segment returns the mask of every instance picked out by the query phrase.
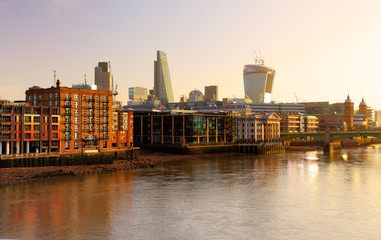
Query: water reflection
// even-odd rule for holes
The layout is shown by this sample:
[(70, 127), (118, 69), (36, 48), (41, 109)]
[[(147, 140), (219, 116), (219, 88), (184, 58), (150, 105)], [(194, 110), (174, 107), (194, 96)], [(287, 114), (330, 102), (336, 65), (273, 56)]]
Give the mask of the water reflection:
[(343, 149), (341, 153), (326, 155), (320, 152), (300, 152), (263, 156), (249, 156), (231, 159), (202, 159), (164, 164), (152, 169), (144, 169), (92, 176), (68, 178), (50, 179), (34, 182), (4, 185), (0, 187), (0, 238), (41, 239), (220, 239), (379, 239), (381, 232), (378, 227), (381, 223), (381, 210), (378, 203), (381, 199), (381, 187), (378, 183), (381, 179), (381, 152), (379, 146), (372, 146), (368, 148)]

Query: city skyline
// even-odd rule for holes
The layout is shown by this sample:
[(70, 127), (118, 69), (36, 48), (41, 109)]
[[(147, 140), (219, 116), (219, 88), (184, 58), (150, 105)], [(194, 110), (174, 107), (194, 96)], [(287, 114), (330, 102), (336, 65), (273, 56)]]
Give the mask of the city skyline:
[[(369, 105), (379, 108), (378, 93), (380, 74), (376, 70), (381, 48), (378, 43), (381, 39), (380, 17), (378, 13), (381, 3), (374, 1), (359, 2), (355, 1), (322, 1), (318, 3), (291, 1), (252, 2), (208, 1), (179, 2), (165, 1), (158, 3), (153, 1), (133, 2), (116, 1), (112, 4), (80, 0), (63, 0), (57, 1), (27, 0), (15, 1), (0, 0), (0, 16), (4, 37), (1, 41), (4, 47), (0, 64), (4, 67), (0, 71), (3, 76), (1, 98), (13, 100), (25, 99), (24, 93), (27, 88), (34, 85), (49, 87), (53, 85), (53, 71), (57, 70), (57, 76), (65, 86), (81, 82), (86, 73), (88, 83), (94, 83), (94, 64), (100, 61), (110, 61), (113, 66), (114, 79), (119, 86), (119, 99), (126, 103), (128, 99), (128, 88), (136, 86), (152, 88), (153, 78), (152, 62), (157, 49), (163, 49), (170, 57), (171, 77), (175, 102), (179, 101), (180, 95), (188, 95), (189, 91), (196, 88), (201, 90), (208, 85), (218, 85), (220, 97), (244, 97), (242, 66), (254, 63), (254, 56), (251, 49), (261, 50), (265, 58), (265, 65), (273, 67), (277, 71), (272, 100), (284, 102), (295, 102), (297, 97), (300, 101), (321, 101), (342, 102), (348, 90), (353, 100), (360, 101), (363, 95)], [(161, 17), (163, 10), (167, 15)]]

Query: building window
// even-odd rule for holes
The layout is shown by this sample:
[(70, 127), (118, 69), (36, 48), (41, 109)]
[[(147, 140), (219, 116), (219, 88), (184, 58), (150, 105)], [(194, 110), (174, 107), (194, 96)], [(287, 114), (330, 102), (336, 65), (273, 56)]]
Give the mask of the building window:
[(79, 145), (78, 142), (74, 142), (74, 148), (78, 148)]
[(52, 122), (54, 123), (58, 123), (58, 117), (52, 117)]
[(79, 129), (79, 125), (74, 125), (74, 131), (78, 131)]
[(65, 142), (65, 147), (67, 150), (70, 146), (70, 142)]
[(77, 116), (79, 115), (79, 110), (77, 109), (74, 110), (74, 115)]
[(77, 117), (74, 118), (74, 123), (79, 123), (79, 118)]
[(78, 139), (79, 138), (79, 134), (78, 133), (74, 133), (74, 139)]
[(35, 131), (39, 131), (40, 129), (40, 125), (33, 125), (33, 130)]
[(54, 139), (58, 138), (58, 133), (52, 133), (52, 138)]
[(87, 105), (85, 101), (83, 104), (83, 108), (87, 108)]
[(25, 125), (25, 131), (30, 131), (31, 129), (31, 125)]
[(103, 148), (107, 148), (107, 141), (104, 141), (103, 144)]
[(40, 117), (38, 116), (34, 116), (33, 118), (33, 122), (37, 123), (38, 122), (39, 124), (40, 120)]
[(55, 101), (55, 107), (58, 107), (58, 101)]
[(31, 121), (31, 116), (25, 116), (25, 122), (26, 122), (30, 123)]
[(25, 135), (25, 139), (31, 139), (31, 133), (26, 133)]
[(83, 121), (86, 125), (87, 122), (87, 118), (85, 117), (83, 119)]
[(53, 96), (53, 94), (49, 94), (49, 100), (52, 100)]
[(83, 126), (83, 131), (87, 131), (86, 125)]
[(49, 107), (52, 107), (52, 101), (49, 101)]
[(58, 99), (58, 93), (55, 93), (55, 99)]
[(74, 107), (77, 108), (79, 107), (79, 102), (74, 102)]
[(96, 96), (96, 101), (99, 102), (99, 95)]
[(33, 139), (39, 139), (40, 138), (40, 134), (38, 133), (34, 133), (33, 135)]
[(74, 94), (74, 100), (79, 100), (79, 95), (78, 94)]

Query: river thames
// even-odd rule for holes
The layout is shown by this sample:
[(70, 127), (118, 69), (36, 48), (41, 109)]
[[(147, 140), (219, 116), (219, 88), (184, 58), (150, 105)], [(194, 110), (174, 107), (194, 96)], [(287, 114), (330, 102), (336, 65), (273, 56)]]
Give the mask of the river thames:
[(373, 145), (368, 147), (344, 149), (340, 153), (325, 155), (321, 152), (289, 152), (282, 154), (256, 156), (250, 155), (243, 157), (223, 159), (204, 159), (165, 163), (154, 168), (125, 171), (88, 176), (56, 178), (28, 182), (0, 185), (0, 238), (11, 239), (293, 239), (344, 239), (381, 239), (381, 145)]

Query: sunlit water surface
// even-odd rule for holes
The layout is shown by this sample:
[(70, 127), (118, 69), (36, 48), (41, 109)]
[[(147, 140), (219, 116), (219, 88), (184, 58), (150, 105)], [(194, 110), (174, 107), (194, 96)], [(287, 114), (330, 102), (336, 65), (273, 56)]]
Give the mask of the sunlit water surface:
[(88, 176), (59, 178), (12, 184), (0, 185), (0, 238), (17, 239), (294, 239), (381, 239), (381, 146), (372, 146), (365, 148), (343, 149), (341, 153), (332, 155), (325, 155), (320, 152), (296, 152), (266, 156), (250, 156), (226, 159), (207, 159), (168, 163), (154, 168)]

